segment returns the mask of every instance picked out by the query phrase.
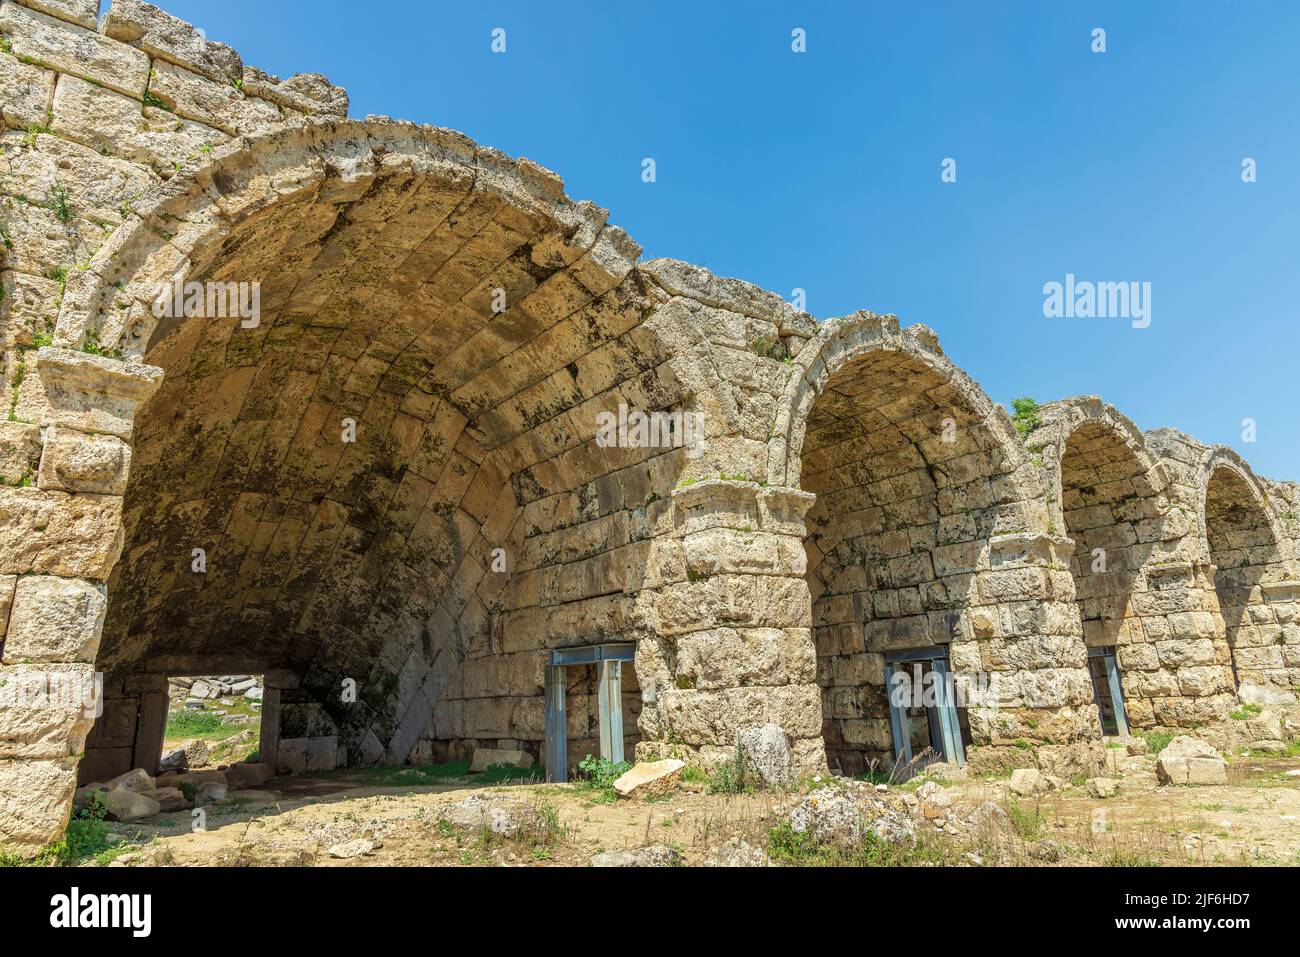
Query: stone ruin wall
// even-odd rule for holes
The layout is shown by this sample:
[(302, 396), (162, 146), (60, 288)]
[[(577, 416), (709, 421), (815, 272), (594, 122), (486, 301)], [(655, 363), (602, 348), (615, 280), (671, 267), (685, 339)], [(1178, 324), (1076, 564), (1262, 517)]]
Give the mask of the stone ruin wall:
[[(866, 312), (820, 324), (771, 293), (671, 260), (639, 262), (640, 248), (591, 204), (569, 201), (556, 175), (443, 130), (379, 118), (348, 120), (346, 93), (318, 75), (271, 78), (189, 25), (136, 0), (116, 0), (99, 18), (95, 0), (0, 0), (0, 287), (9, 420), (0, 423), (0, 676), (55, 671), (105, 675), (103, 717), (93, 722), (77, 709), (7, 708), (0, 716), (0, 838), (30, 852), (61, 831), (76, 780), (107, 777), (156, 756), (169, 674), (264, 673), (268, 710), (283, 709), (284, 746), (298, 766), (460, 759), (480, 745), (542, 749), (544, 650), (592, 642), (636, 641), (636, 661), (624, 683), (626, 731), (640, 758), (679, 753), (708, 765), (730, 759), (739, 728), (780, 724), (798, 769), (859, 771), (890, 756), (882, 664), (886, 651), (947, 643), (954, 672), (998, 675), (997, 696), (967, 708), (976, 768), (1038, 764), (1062, 772), (1100, 765), (1099, 726), (1086, 668), (1087, 645), (1116, 645), (1133, 726), (1198, 727), (1224, 718), (1241, 694), (1287, 704), (1300, 682), (1300, 634), (1294, 591), (1297, 485), (1258, 480), (1234, 454), (1165, 429), (1145, 434), (1095, 397), (1050, 404), (1027, 438), (943, 353), (932, 331)], [(157, 318), (151, 309), (158, 284), (178, 280), (261, 281), (261, 324)], [(593, 440), (596, 415), (619, 409), (700, 413), (707, 434), (703, 450), (601, 447)], [(574, 670), (568, 709), (572, 756), (595, 750), (591, 678)], [(1094, 548), (1107, 549), (1107, 573), (1091, 572)], [(203, 575), (190, 568), (193, 548), (207, 556)]]

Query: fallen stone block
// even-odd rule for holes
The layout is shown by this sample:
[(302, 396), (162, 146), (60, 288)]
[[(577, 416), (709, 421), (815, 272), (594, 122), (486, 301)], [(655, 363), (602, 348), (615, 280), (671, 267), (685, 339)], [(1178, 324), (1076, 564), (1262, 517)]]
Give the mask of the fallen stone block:
[(522, 769), (527, 769), (533, 766), (535, 760), (531, 754), (520, 750), (502, 749), (476, 748), (470, 763), (470, 773), (480, 773), (493, 766), (505, 766)]
[(788, 736), (779, 725), (771, 723), (739, 729), (737, 733), (737, 761), (746, 774), (756, 774), (767, 787), (785, 787), (794, 782), (793, 761)]
[(162, 787), (150, 792), (146, 792), (144, 796), (151, 798), (157, 802), (161, 813), (168, 813), (187, 809), (191, 807), (191, 803), (180, 789), (171, 787)]
[(269, 766), (261, 763), (240, 763), (232, 764), (225, 772), (227, 786), (231, 790), (238, 790), (258, 787), (267, 782), (273, 776)]
[(1089, 796), (1098, 799), (1110, 798), (1119, 792), (1119, 781), (1111, 778), (1099, 777), (1087, 779), (1085, 783), (1085, 789)]
[(1009, 784), (1011, 791), (1018, 795), (1026, 797), (1039, 792), (1042, 782), (1042, 773), (1036, 769), (1017, 769), (1012, 772)]
[(848, 847), (858, 846), (872, 833), (877, 839), (892, 843), (912, 842), (916, 836), (916, 825), (906, 812), (868, 786), (859, 782), (846, 782), (845, 786), (820, 788), (811, 792), (799, 801), (790, 813), (791, 828), (797, 833), (807, 833), (820, 843), (830, 843)]
[(218, 803), (226, 799), (228, 795), (228, 788), (226, 784), (212, 781), (199, 784), (195, 790), (194, 807), (203, 807)]
[(185, 749), (178, 748), (165, 752), (162, 756), (159, 763), (159, 769), (160, 773), (172, 771), (183, 771), (188, 768), (188, 764)]
[(156, 786), (155, 779), (142, 769), (136, 768), (108, 781), (104, 786), (108, 790), (125, 790), (140, 793), (154, 790)]
[(1159, 753), (1156, 766), (1157, 776), (1161, 784), (1186, 785), (1203, 785), (1226, 784), (1226, 763), (1220, 754), (1207, 742), (1185, 735), (1174, 738), (1166, 748)]
[(144, 794), (121, 788), (102, 793), (101, 799), (108, 818), (122, 822), (129, 822), (156, 815), (161, 811), (159, 802)]
[(653, 762), (639, 762), (613, 782), (613, 786), (619, 797), (629, 797), (635, 794), (641, 797), (658, 796), (673, 793), (676, 789), (686, 762), (677, 759), (666, 759)]

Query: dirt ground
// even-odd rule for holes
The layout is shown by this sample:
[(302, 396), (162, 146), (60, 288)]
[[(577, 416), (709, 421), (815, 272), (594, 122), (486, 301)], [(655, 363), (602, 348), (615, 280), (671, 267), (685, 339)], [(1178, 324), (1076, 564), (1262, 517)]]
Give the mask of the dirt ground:
[[(111, 826), (133, 846), (114, 865), (511, 866), (588, 865), (595, 854), (656, 844), (674, 847), (685, 865), (700, 864), (714, 847), (737, 835), (755, 847), (768, 848), (770, 832), (798, 794), (716, 794), (683, 791), (662, 800), (612, 800), (609, 794), (571, 785), (526, 784), (479, 787), (470, 778), (432, 786), (373, 784), (373, 773), (338, 772), (324, 776), (274, 779), (261, 791), (233, 792), (230, 800), (207, 809), (206, 830), (192, 831), (190, 812), (161, 815), (146, 823)], [(1300, 767), (1297, 757), (1235, 758), (1226, 786), (1158, 787), (1151, 758), (1133, 759), (1123, 773), (1120, 794), (1108, 799), (1091, 798), (1080, 785), (1029, 798), (1012, 795), (1005, 778), (944, 782), (944, 793), (956, 809), (992, 800), (1006, 811), (1015, 828), (992, 861), (987, 849), (968, 846), (959, 828), (939, 829), (944, 815), (921, 817), (922, 838), (933, 851), (916, 863), (1049, 865), (1300, 864), (1300, 775), (1285, 774)], [(440, 819), (440, 809), (475, 793), (521, 797), (559, 822), (558, 836), (544, 845), (526, 844), (455, 829)], [(360, 838), (369, 839), (374, 850), (348, 860), (331, 857), (330, 848)], [(915, 792), (915, 780), (894, 791)]]

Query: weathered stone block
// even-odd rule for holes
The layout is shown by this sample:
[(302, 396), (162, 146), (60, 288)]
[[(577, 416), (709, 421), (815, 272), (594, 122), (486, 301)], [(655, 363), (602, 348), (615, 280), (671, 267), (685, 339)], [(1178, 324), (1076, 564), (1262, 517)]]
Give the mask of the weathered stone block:
[(92, 31), (11, 3), (6, 3), (0, 10), (0, 33), (6, 34), (15, 54), (49, 69), (90, 80), (102, 86), (138, 99), (143, 97), (149, 71), (149, 57), (138, 50)]
[(118, 496), (74, 495), (59, 491), (47, 491), (34, 488), (0, 488), (0, 574), (39, 574), (106, 581), (120, 554), (124, 535), (121, 521), (122, 499)]
[(132, 44), (149, 54), (179, 64), (218, 82), (230, 83), (243, 79), (243, 63), (237, 52), (224, 44), (208, 41), (202, 31), (150, 4), (134, 0), (114, 0), (101, 26), (102, 32), (109, 37)]
[(25, 479), (29, 479), (36, 467), (40, 457), (41, 443), (39, 426), (26, 423), (5, 421), (0, 423), (0, 482), (7, 485), (17, 485)]
[(100, 0), (16, 0), (22, 5), (54, 17), (92, 30), (96, 29)]
[(31, 857), (60, 836), (66, 826), (76, 785), (75, 759), (53, 760), (12, 760), (0, 760), (0, 805), (5, 811), (0, 816), (0, 846), (11, 853)]
[(52, 100), (56, 73), (30, 64), (23, 63), (14, 57), (0, 53), (0, 85), (5, 91), (4, 99), (0, 103), (0, 114), (4, 125), (19, 129), (25, 129), (46, 123)]
[(283, 117), (278, 107), (264, 100), (249, 97), (228, 82), (218, 83), (182, 67), (158, 60), (148, 90), (177, 115), (215, 127), (231, 135), (247, 135), (282, 122)]
[(58, 426), (51, 426), (47, 433), (38, 476), (38, 486), (42, 489), (57, 489), (72, 492), (121, 495), (125, 492), (130, 464), (130, 449), (119, 437), (108, 435), (93, 435)]
[(5, 663), (30, 662), (78, 662), (93, 663), (107, 605), (106, 589), (103, 584), (76, 579), (47, 576), (24, 576), (18, 581), (4, 645)]
[(80, 753), (94, 718), (94, 674), (92, 665), (17, 665), (0, 667), (0, 758), (63, 759)]
[(105, 150), (111, 155), (168, 171), (211, 148), (229, 141), (229, 135), (219, 130), (152, 107), (143, 107), (140, 102), (108, 89), (95, 86), (71, 75), (63, 75), (55, 88), (53, 129), (58, 135), (97, 150)]

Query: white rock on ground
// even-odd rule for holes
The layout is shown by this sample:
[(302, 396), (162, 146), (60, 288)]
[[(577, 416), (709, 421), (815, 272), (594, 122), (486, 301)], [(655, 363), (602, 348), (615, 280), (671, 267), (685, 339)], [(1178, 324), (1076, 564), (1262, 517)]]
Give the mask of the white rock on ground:
[(1119, 781), (1112, 778), (1098, 777), (1085, 780), (1085, 788), (1089, 796), (1098, 799), (1103, 799), (1111, 797), (1118, 793), (1120, 785)]
[(1040, 791), (1042, 775), (1037, 769), (1017, 769), (1012, 772), (1009, 783), (1010, 790), (1018, 795), (1028, 797)]
[(663, 845), (654, 845), (625, 850), (604, 852), (591, 858), (591, 867), (668, 867), (680, 864), (681, 854), (673, 848)]
[(372, 840), (365, 838), (358, 838), (331, 846), (328, 851), (329, 855), (333, 858), (342, 859), (349, 859), (370, 854), (374, 851), (375, 845)]
[(1190, 736), (1182, 735), (1174, 738), (1158, 756), (1156, 768), (1159, 781), (1163, 784), (1184, 785), (1203, 785), (1226, 784), (1226, 763), (1220, 754), (1208, 743)]
[(747, 774), (751, 772), (759, 777), (767, 787), (786, 787), (794, 781), (793, 761), (788, 736), (778, 724), (769, 723), (740, 729), (737, 734), (737, 759)]
[(703, 861), (702, 866), (709, 867), (769, 867), (773, 864), (766, 852), (749, 844), (739, 837), (734, 837), (721, 845), (712, 849)]
[(881, 840), (893, 843), (915, 840), (916, 826), (910, 817), (869, 788), (857, 782), (851, 782), (842, 787), (826, 787), (815, 790), (799, 801), (790, 814), (791, 827), (797, 833), (808, 833), (820, 842), (851, 846), (859, 845), (869, 833)]

